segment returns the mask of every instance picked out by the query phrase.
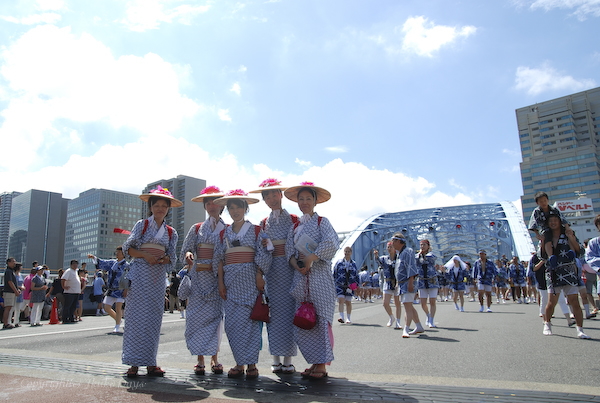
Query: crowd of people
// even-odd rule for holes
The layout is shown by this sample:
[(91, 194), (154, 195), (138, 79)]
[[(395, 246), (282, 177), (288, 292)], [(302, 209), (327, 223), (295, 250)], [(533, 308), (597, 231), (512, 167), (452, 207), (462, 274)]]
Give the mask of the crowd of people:
[[(387, 326), (402, 330), (402, 338), (410, 338), (437, 326), (435, 319), (438, 302), (453, 301), (456, 311), (465, 312), (465, 297), (479, 302), (479, 312), (492, 313), (493, 295), (498, 303), (537, 303), (543, 322), (543, 335), (551, 335), (554, 310), (558, 303), (570, 327), (575, 324), (578, 338), (590, 338), (583, 332), (583, 318), (593, 318), (598, 311), (594, 298), (600, 261), (600, 237), (581, 245), (560, 212), (549, 206), (547, 194), (539, 191), (529, 227), (540, 241), (539, 249), (528, 262), (504, 256), (494, 261), (488, 259), (486, 249), (479, 250), (479, 258), (472, 263), (457, 255), (440, 265), (428, 239), (419, 239), (419, 251), (412, 250), (403, 232), (396, 232), (386, 244), (387, 254), (380, 256), (377, 250), (373, 251), (378, 270), (370, 273), (365, 266), (359, 271), (349, 246), (344, 248), (344, 258), (331, 264), (339, 245), (338, 237), (329, 220), (315, 213), (316, 206), (331, 199), (328, 191), (309, 182), (287, 188), (275, 179), (267, 179), (249, 194), (240, 189), (224, 192), (215, 186), (206, 187), (191, 201), (203, 203), (208, 218), (191, 226), (177, 254), (178, 233), (165, 222), (170, 210), (184, 205), (167, 190), (159, 187), (139, 197), (148, 204), (149, 217), (137, 222), (124, 244), (116, 249), (114, 260), (88, 255), (96, 267), (93, 279), (91, 298), (96, 305), (96, 316), (109, 315), (115, 320), (114, 333), (123, 333), (122, 363), (130, 366), (125, 375), (137, 378), (140, 367), (146, 367), (148, 376), (164, 376), (165, 372), (156, 362), (164, 311), (179, 310), (185, 322), (186, 347), (197, 359), (192, 371), (201, 377), (207, 370), (220, 375), (225, 371), (218, 355), (222, 338), (226, 334), (235, 363), (227, 372), (227, 377), (253, 379), (259, 376), (257, 367), (265, 322), (273, 373), (292, 374), (297, 372), (292, 360), (300, 352), (310, 366), (300, 373), (304, 379), (322, 379), (328, 376), (327, 365), (334, 359), (332, 327), (337, 298), (340, 325), (352, 325), (352, 303), (358, 301), (366, 303), (381, 299), (388, 318)], [(35, 264), (27, 278), (21, 275), (22, 264), (9, 257), (4, 277), (3, 300), (3, 329), (19, 327), (19, 316), (25, 313), (31, 326), (39, 326), (45, 308), (54, 298), (60, 306), (60, 318), (64, 324), (81, 322), (83, 298), (88, 272), (75, 260), (51, 282), (46, 267)], [(271, 211), (257, 226), (246, 220), (249, 206), (260, 202), (258, 193)], [(310, 326), (294, 325), (301, 309), (307, 309), (315, 314)], [(270, 308), (268, 320), (253, 320), (255, 308), (267, 302)], [(297, 203), (301, 217), (288, 213), (282, 206), (283, 197)], [(220, 217), (226, 209), (233, 223), (229, 225)], [(122, 324), (125, 303), (127, 307), (127, 331)], [(178, 258), (185, 266), (176, 271)], [(594, 223), (600, 231), (599, 214)], [(416, 308), (420, 304), (423, 316)]]
[[(479, 301), (479, 312), (491, 313), (494, 294), (498, 304), (511, 300), (515, 303), (536, 303), (540, 306), (539, 316), (544, 319), (543, 335), (552, 335), (551, 319), (557, 303), (569, 325), (575, 326), (578, 338), (589, 339), (583, 330), (583, 320), (595, 317), (598, 311), (594, 297), (597, 293), (597, 272), (600, 267), (600, 243), (597, 238), (580, 243), (566, 220), (557, 209), (551, 207), (546, 192), (539, 192), (534, 196), (538, 206), (532, 213), (529, 228), (539, 240), (539, 250), (531, 255), (530, 261), (520, 261), (516, 255), (509, 260), (505, 255), (493, 262), (487, 256), (486, 250), (480, 249), (478, 259), (471, 264), (456, 254), (443, 265), (435, 263), (437, 258), (432, 252), (429, 240), (425, 239), (420, 240), (420, 248), (416, 253), (409, 247), (402, 232), (397, 232), (387, 244), (387, 255), (379, 256), (378, 249), (373, 251), (378, 269), (369, 275), (365, 266), (359, 272), (355, 262), (351, 259), (352, 249), (347, 246), (344, 251), (345, 257), (334, 264), (333, 271), (339, 303), (339, 323), (351, 324), (352, 299), (370, 301), (373, 287), (383, 294), (383, 306), (389, 318), (386, 326), (404, 330), (401, 336), (405, 338), (425, 332), (414, 305), (420, 303), (426, 318), (425, 325), (431, 328), (436, 327), (435, 318), (437, 302), (453, 300), (456, 310), (464, 312), (465, 294), (471, 297), (470, 301)], [(399, 322), (403, 305), (405, 309), (404, 326)], [(600, 230), (600, 214), (595, 219), (595, 226)], [(391, 307), (392, 297), (396, 308), (394, 316)]]

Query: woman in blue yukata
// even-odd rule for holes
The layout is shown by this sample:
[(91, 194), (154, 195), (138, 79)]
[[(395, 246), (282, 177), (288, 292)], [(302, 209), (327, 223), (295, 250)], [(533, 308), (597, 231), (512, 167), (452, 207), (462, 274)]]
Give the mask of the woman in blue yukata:
[[(455, 255), (445, 264), (446, 272), (446, 277), (451, 290), (453, 291), (453, 298), (455, 306), (455, 309), (464, 312), (464, 294), (466, 287), (466, 283), (468, 276), (468, 268), (467, 263), (463, 262), (461, 258), (457, 255)], [(460, 298), (460, 306), (459, 308), (458, 301)]]
[(187, 275), (183, 276), (178, 292), (180, 300), (188, 300), (185, 336), (187, 346), (191, 354), (197, 355), (197, 363), (194, 368), (195, 375), (205, 375), (205, 368), (204, 355), (211, 356), (211, 371), (216, 374), (223, 374), (223, 368), (218, 359), (218, 352), (222, 336), (223, 320), (223, 304), (218, 292), (217, 275), (213, 272), (212, 265), (215, 245), (218, 241), (219, 235), (227, 226), (221, 218), (224, 207), (218, 205), (213, 202), (225, 194), (217, 186), (209, 186), (201, 191), (199, 195), (191, 199), (194, 202), (202, 202), (208, 216), (205, 222), (192, 225), (183, 243), (180, 258), (185, 261), (189, 268)]
[(305, 359), (311, 366), (301, 373), (302, 378), (315, 379), (323, 379), (327, 377), (326, 365), (333, 361), (333, 340), (332, 325), (335, 308), (336, 296), (335, 286), (331, 270), (331, 261), (339, 247), (338, 237), (329, 220), (318, 215), (314, 210), (316, 204), (325, 202), (330, 199), (331, 195), (327, 190), (316, 186), (310, 182), (305, 182), (298, 186), (291, 187), (285, 190), (284, 195), (289, 199), (297, 203), (303, 215), (289, 233), (286, 244), (286, 255), (295, 271), (291, 288), (291, 292), (296, 301), (297, 307), (306, 300), (313, 303), (317, 316), (316, 325), (310, 330), (296, 328), (298, 346)]
[(218, 291), (224, 302), (225, 319), (224, 323), (226, 332), (236, 365), (228, 371), (228, 378), (242, 378), (246, 364), (245, 379), (256, 379), (259, 374), (256, 367), (262, 342), (262, 322), (251, 320), (250, 316), (259, 292), (264, 292), (265, 281), (263, 277), (271, 267), (273, 244), (267, 241), (264, 247), (262, 241), (268, 237), (260, 227), (253, 225), (245, 219), (249, 204), (258, 203), (258, 199), (250, 197), (242, 189), (236, 189), (213, 201), (217, 205), (226, 206), (233, 223), (220, 233), (215, 247), (213, 262), (213, 270), (218, 279)]
[(140, 199), (147, 202), (151, 215), (146, 219), (138, 221), (133, 228), (129, 237), (122, 246), (124, 255), (133, 258), (128, 275), (130, 286), (126, 297), (127, 313), (127, 326), (124, 332), (122, 362), (131, 366), (126, 373), (127, 377), (138, 377), (138, 366), (147, 366), (147, 376), (163, 377), (165, 372), (156, 363), (164, 306), (164, 300), (166, 288), (165, 275), (175, 269), (178, 233), (164, 222), (171, 207), (179, 207), (184, 204), (173, 197), (168, 190), (159, 186), (148, 193), (141, 195)]

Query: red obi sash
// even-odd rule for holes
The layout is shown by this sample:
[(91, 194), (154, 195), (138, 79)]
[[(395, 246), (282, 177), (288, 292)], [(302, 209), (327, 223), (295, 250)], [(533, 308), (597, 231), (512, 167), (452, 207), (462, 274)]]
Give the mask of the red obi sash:
[(211, 260), (213, 259), (214, 247), (215, 246), (211, 244), (201, 243), (197, 245), (197, 258), (200, 259), (206, 259)]
[(273, 240), (272, 242), (274, 246), (274, 249), (271, 256), (276, 257), (285, 256), (285, 248), (286, 240), (284, 239), (282, 240)]
[(225, 253), (225, 265), (235, 264), (240, 263), (253, 263), (255, 255), (254, 248), (242, 246), (238, 246), (227, 249)]
[(161, 258), (161, 257), (165, 256), (165, 254), (166, 248), (163, 246), (159, 244), (151, 243), (145, 243), (140, 246), (139, 250), (145, 252), (146, 252), (157, 258)]

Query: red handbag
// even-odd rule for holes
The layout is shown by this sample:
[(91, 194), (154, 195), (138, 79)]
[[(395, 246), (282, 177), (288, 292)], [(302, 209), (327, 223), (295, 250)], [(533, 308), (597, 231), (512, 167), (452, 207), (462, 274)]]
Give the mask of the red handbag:
[(296, 312), (293, 320), (293, 324), (298, 327), (302, 329), (309, 330), (313, 328), (316, 324), (317, 315), (316, 314), (316, 310), (313, 304), (308, 301), (309, 293), (309, 273), (306, 274), (306, 287), (305, 300), (300, 306)]
[(270, 322), (270, 315), (269, 306), (266, 300), (266, 298), (262, 292), (260, 292), (257, 297), (253, 308), (250, 317), (251, 320), (266, 322), (266, 323)]

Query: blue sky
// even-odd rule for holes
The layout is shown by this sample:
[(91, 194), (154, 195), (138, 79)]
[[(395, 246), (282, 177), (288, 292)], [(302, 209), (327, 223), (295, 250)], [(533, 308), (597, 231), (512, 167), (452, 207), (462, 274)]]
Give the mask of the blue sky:
[[(291, 185), (307, 179), (330, 190), (334, 197), (316, 211), (331, 218), (337, 231), (349, 231), (369, 216), (383, 212), (505, 200), (517, 201), (522, 193), (518, 165), (521, 161), (514, 109), (600, 86), (600, 0), (412, 1), (329, 1), (57, 0), (1, 1), (0, 7), (0, 139), (5, 156), (0, 162), (0, 191), (38, 189), (59, 192), (70, 199), (92, 186), (137, 193), (149, 182), (182, 174), (199, 177), (222, 188), (252, 190), (266, 177), (276, 177)], [(253, 221), (267, 214), (263, 205), (251, 210)], [(284, 204), (292, 212), (298, 209), (290, 203)]]

